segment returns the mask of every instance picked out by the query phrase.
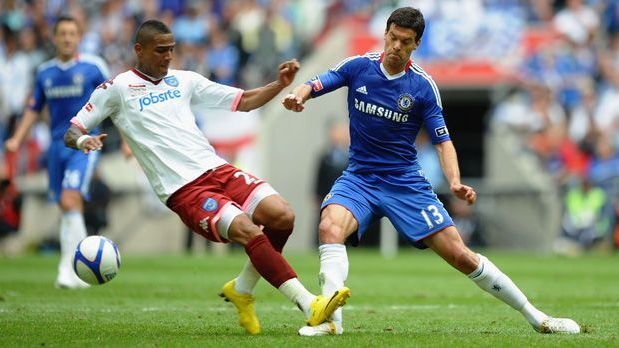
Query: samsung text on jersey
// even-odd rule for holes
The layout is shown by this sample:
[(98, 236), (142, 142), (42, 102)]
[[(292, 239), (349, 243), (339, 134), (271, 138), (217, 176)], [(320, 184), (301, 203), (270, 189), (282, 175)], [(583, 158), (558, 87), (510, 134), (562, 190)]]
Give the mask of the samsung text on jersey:
[(360, 101), (355, 97), (355, 108), (360, 111), (370, 115), (374, 115), (376, 116), (383, 117), (394, 122), (407, 122), (409, 115), (396, 112), (387, 108), (373, 104), (368, 102)]

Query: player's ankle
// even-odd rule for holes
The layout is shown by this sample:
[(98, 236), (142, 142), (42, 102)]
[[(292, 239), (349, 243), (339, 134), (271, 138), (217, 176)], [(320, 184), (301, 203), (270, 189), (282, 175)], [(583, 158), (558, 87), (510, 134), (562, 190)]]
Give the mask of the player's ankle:
[(529, 323), (535, 328), (539, 328), (544, 320), (546, 320), (549, 316), (539, 310), (529, 302), (527, 302), (520, 311)]

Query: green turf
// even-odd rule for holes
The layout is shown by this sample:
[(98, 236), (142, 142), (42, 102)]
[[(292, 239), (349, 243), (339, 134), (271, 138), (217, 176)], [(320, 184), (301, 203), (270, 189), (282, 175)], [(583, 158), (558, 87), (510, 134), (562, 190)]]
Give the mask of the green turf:
[[(542, 335), (534, 332), (518, 313), (485, 293), (430, 252), (405, 251), (394, 260), (383, 260), (375, 251), (353, 250), (350, 254), (351, 267), (348, 285), (353, 292), (345, 313), (345, 335), (336, 337), (305, 338), (297, 336), (296, 331), (305, 322), (300, 312), (264, 282), (259, 283), (257, 310), (262, 322), (263, 334), (254, 337), (246, 336), (237, 324), (234, 308), (216, 296), (222, 284), (233, 277), (243, 264), (245, 255), (237, 251), (227, 256), (181, 256), (125, 257), (118, 277), (108, 284), (81, 291), (56, 290), (53, 286), (57, 256), (28, 256), (8, 259), (0, 257), (0, 347), (45, 346), (162, 346), (240, 347), (249, 346), (276, 347), (302, 346), (381, 347), (419, 346), (442, 347), (531, 347), (538, 346), (583, 347), (619, 347), (619, 256), (592, 255), (574, 259), (557, 257), (491, 252), (486, 254), (512, 278), (538, 307), (552, 315), (570, 317), (582, 324), (585, 332), (579, 335)], [(311, 291), (317, 291), (318, 258), (315, 254), (287, 256)]]

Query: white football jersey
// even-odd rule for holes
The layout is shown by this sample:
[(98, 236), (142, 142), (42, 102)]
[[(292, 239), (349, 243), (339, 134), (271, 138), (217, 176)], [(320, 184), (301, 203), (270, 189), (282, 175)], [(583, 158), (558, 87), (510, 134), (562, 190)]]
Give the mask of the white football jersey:
[(191, 107), (210, 109), (227, 109), (235, 112), (244, 90), (215, 83), (194, 72), (181, 70), (169, 70), (165, 78), (155, 81), (135, 69), (131, 69), (100, 85), (92, 94), (89, 101), (72, 120), (73, 124), (88, 131), (109, 117), (123, 134), (125, 139), (142, 168), (158, 197), (165, 203), (172, 193), (209, 170), (227, 162), (215, 154), (214, 150), (197, 125)]

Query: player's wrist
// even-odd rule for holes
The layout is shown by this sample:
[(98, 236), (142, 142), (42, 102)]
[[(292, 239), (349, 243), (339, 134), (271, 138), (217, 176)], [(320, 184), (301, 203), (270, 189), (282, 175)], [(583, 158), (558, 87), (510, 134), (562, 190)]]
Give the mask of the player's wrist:
[(82, 135), (77, 139), (76, 144), (77, 149), (82, 149), (82, 146), (84, 142), (90, 138), (91, 138), (91, 136), (87, 134), (83, 134), (85, 135)]

